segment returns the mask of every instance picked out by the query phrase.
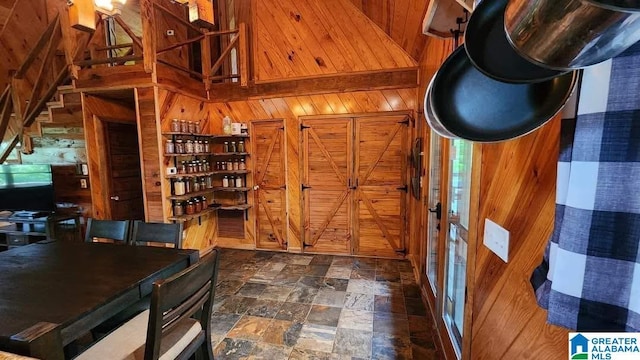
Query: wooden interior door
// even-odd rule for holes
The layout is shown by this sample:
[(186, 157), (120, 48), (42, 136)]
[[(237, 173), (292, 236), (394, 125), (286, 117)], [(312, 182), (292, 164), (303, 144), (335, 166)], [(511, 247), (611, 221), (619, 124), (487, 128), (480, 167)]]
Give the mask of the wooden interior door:
[(352, 165), (353, 160), (352, 131), (353, 124), (352, 118), (339, 118), (307, 119), (302, 121), (303, 161), (304, 240), (305, 252), (315, 252), (345, 254), (351, 254), (351, 222), (350, 218), (352, 202), (351, 195), (352, 191), (351, 187)]
[(286, 183), (285, 160), (284, 127), (283, 120), (265, 120), (263, 121), (255, 121), (251, 123), (254, 146), (252, 157), (253, 161), (254, 177), (257, 188), (254, 192), (256, 208), (256, 247), (260, 249), (287, 250), (286, 225)]
[(354, 254), (361, 255), (393, 257), (404, 253), (405, 247), (406, 206), (408, 189), (407, 168), (407, 132), (409, 121), (406, 115), (392, 116), (363, 117), (355, 119), (355, 152), (354, 175), (355, 182), (354, 203)]
[(108, 171), (108, 185), (110, 204), (110, 212), (109, 219), (118, 220), (136, 219), (137, 220), (144, 220), (144, 210), (142, 184), (137, 129), (135, 123), (127, 123), (105, 122), (105, 131)]

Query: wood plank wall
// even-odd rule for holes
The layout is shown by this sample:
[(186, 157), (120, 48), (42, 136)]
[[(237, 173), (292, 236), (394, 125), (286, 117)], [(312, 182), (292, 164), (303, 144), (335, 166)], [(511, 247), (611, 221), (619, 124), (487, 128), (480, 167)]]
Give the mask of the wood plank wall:
[(253, 21), (255, 61), (254, 66), (256, 82), (260, 82), (331, 74), (416, 67), (416, 62), (380, 28), (347, 0), (315, 0), (305, 1), (283, 0), (261, 0), (252, 2), (255, 8)]
[[(470, 272), (473, 276), (468, 282), (468, 290), (473, 311), (470, 346), (464, 349), (464, 359), (513, 359), (524, 358), (553, 359), (566, 357), (567, 330), (546, 324), (546, 311), (537, 306), (529, 278), (533, 269), (539, 264), (545, 246), (553, 226), (557, 157), (559, 142), (559, 123), (557, 119), (538, 131), (519, 139), (497, 144), (478, 145), (473, 150), (481, 152), (481, 167), (473, 170), (481, 172), (475, 176), (480, 179), (477, 224), (478, 237), (470, 251), (475, 251), (475, 265)], [(419, 106), (422, 110), (422, 100), (431, 77), (453, 49), (451, 41), (429, 39), (420, 62), (421, 85), (418, 91)], [(510, 262), (506, 264), (482, 244), (485, 218), (490, 218), (510, 231)], [(422, 225), (412, 220), (410, 253), (415, 266), (422, 272), (424, 258), (417, 258), (426, 242), (426, 227), (423, 220)], [(428, 182), (425, 172), (422, 191), (423, 204), (413, 203), (412, 212), (420, 211), (415, 207), (422, 207), (422, 213), (426, 213)], [(428, 139), (429, 128), (424, 123), (424, 118), (421, 113), (419, 126), (424, 127), (415, 133)], [(422, 290), (428, 293), (426, 277), (420, 274)], [(425, 165), (428, 170), (428, 158), (424, 157)], [(424, 148), (428, 150), (429, 144), (426, 140)]]
[(163, 199), (166, 194), (162, 184), (164, 171), (161, 167), (162, 159), (161, 155), (162, 148), (159, 123), (158, 118), (158, 109), (156, 101), (157, 90), (154, 86), (149, 88), (139, 88), (135, 89), (137, 123), (138, 129), (138, 137), (142, 168), (143, 189), (145, 209), (145, 219), (149, 222), (163, 222), (168, 213), (165, 213), (163, 206)]
[(380, 0), (376, 1), (364, 0), (351, 0), (349, 1), (359, 9), (385, 32), (410, 55), (417, 60), (420, 58), (427, 42), (428, 38), (422, 34), (422, 21), (427, 8), (430, 2), (421, 0)]
[[(536, 305), (534, 293), (529, 281), (533, 269), (540, 263), (545, 246), (553, 229), (555, 202), (556, 169), (559, 147), (560, 122), (558, 117), (550, 124), (526, 137), (499, 144), (483, 145), (478, 218), (478, 239), (476, 249), (475, 280), (470, 284), (474, 287), (471, 359), (515, 359), (522, 358), (555, 359), (566, 358), (568, 330), (546, 324), (546, 311)], [(484, 232), (484, 218), (489, 218), (510, 231), (509, 263), (505, 263), (482, 244), (481, 236)]]
[[(47, 26), (49, 20), (47, 12), (46, 0), (38, 0), (22, 1), (17, 2), (10, 17), (7, 21), (6, 26), (0, 34), (0, 54), (4, 54), (0, 59), (0, 68), (4, 70), (0, 72), (0, 88), (4, 89), (8, 82), (10, 77), (9, 70), (17, 70), (19, 66), (36, 43), (40, 36)], [(41, 60), (37, 58), (26, 77), (31, 84), (37, 75)], [(20, 37), (15, 35), (20, 33)]]
[[(287, 163), (287, 176), (288, 232), (287, 236), (289, 251), (296, 252), (301, 251), (301, 226), (302, 222), (300, 192), (300, 116), (347, 114), (380, 113), (405, 110), (411, 112), (416, 108), (416, 88), (394, 90), (351, 92), (304, 96), (295, 96), (279, 98), (215, 103), (207, 103), (182, 95), (162, 91), (159, 97), (161, 104), (161, 115), (163, 130), (171, 117), (179, 116), (184, 108), (188, 115), (183, 115), (188, 119), (207, 119), (210, 133), (221, 133), (221, 119), (228, 114), (236, 122), (249, 122), (253, 120), (276, 119), (284, 119)], [(185, 241), (195, 244), (201, 241), (189, 238)], [(245, 242), (239, 242), (240, 247), (246, 246)], [(248, 227), (252, 229), (251, 218)]]

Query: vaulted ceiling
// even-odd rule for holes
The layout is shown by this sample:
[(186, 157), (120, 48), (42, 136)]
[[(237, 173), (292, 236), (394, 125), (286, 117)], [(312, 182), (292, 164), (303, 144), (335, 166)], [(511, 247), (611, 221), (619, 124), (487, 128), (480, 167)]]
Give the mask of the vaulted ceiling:
[(12, 8), (16, 0), (0, 0), (0, 31), (1, 31)]
[(419, 59), (427, 41), (427, 36), (422, 34), (422, 21), (425, 13), (430, 1), (420, 0), (348, 0), (358, 8), (381, 28), (410, 55), (415, 59)]

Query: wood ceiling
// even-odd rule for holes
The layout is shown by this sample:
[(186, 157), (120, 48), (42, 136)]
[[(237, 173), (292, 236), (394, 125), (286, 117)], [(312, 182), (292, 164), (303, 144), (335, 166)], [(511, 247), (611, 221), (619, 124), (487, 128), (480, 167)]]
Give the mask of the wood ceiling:
[(16, 0), (0, 0), (0, 31), (1, 31), (5, 24), (11, 10)]
[(420, 0), (348, 0), (373, 21), (381, 28), (409, 54), (415, 59), (419, 59), (422, 52), (425, 47), (428, 37), (422, 34), (422, 21), (425, 13), (430, 1)]

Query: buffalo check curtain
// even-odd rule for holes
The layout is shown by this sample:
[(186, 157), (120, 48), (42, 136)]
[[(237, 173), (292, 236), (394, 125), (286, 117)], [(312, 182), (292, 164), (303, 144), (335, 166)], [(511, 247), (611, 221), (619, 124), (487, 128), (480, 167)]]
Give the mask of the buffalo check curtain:
[(619, 331), (640, 332), (640, 42), (621, 55), (611, 60), (584, 70), (580, 92), (577, 116), (563, 120), (558, 172), (555, 224), (554, 231), (545, 252), (542, 264), (534, 272), (531, 279), (539, 305), (548, 310), (548, 323), (580, 331)]

